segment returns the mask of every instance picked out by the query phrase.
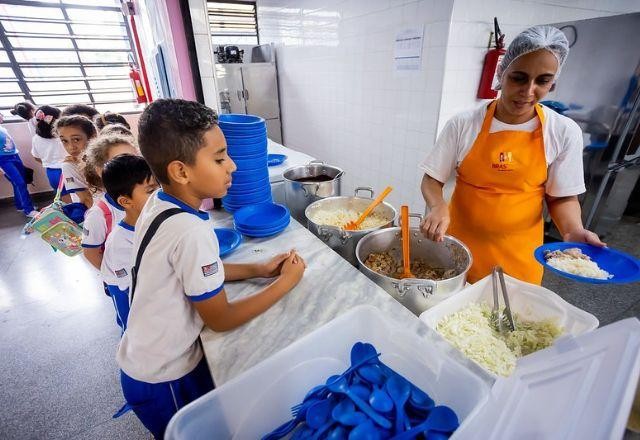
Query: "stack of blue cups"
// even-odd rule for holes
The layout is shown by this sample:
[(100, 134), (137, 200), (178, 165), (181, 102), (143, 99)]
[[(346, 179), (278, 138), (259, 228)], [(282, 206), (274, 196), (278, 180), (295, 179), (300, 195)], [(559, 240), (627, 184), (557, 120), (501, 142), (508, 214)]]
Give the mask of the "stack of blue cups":
[(268, 202), (272, 202), (271, 188), (269, 178), (267, 152), (267, 133), (265, 120), (259, 116), (239, 114), (221, 114), (219, 118), (219, 125), (225, 136), (229, 155), (236, 164), (237, 169), (232, 176), (232, 184), (226, 196), (222, 198), (222, 204), (227, 211), (233, 212), (245, 206)]

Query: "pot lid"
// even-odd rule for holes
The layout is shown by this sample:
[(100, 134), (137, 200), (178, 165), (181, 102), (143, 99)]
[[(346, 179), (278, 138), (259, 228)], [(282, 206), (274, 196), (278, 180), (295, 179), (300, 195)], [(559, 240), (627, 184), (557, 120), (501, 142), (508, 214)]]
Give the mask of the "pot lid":
[(496, 379), (489, 401), (472, 420), (455, 433), (454, 438), (475, 439), (583, 439), (622, 438), (635, 393), (640, 369), (640, 321), (635, 318), (629, 318), (574, 338), (561, 339), (551, 347), (533, 354), (519, 361), (518, 367), (510, 377)]

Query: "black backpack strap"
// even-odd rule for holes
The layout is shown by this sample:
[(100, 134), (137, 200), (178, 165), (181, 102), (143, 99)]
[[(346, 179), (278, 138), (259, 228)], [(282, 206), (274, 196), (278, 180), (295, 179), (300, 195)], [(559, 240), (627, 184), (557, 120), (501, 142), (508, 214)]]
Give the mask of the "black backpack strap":
[(141, 262), (142, 257), (148, 245), (162, 223), (169, 218), (184, 211), (180, 208), (171, 208), (162, 212), (152, 221), (141, 242), (137, 254), (134, 267), (131, 270), (131, 281), (132, 281), (130, 293), (130, 304), (132, 303), (137, 282), (137, 275)]

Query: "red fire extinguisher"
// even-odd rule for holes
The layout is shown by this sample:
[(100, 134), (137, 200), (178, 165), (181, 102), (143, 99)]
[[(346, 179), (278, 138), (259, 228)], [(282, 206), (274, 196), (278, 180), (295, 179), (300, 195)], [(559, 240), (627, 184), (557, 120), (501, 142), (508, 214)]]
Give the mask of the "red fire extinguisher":
[[(488, 51), (485, 56), (482, 74), (477, 94), (477, 99), (493, 99), (497, 97), (497, 92), (494, 88), (496, 79), (496, 70), (506, 52), (504, 48), (504, 39), (505, 35), (500, 30), (496, 16), (494, 18), (494, 28), (495, 48)], [(488, 46), (491, 47), (491, 40)]]
[(138, 70), (133, 63), (130, 63), (130, 69), (129, 76), (133, 82), (133, 84), (136, 95), (137, 102), (140, 104), (148, 102), (147, 96), (144, 89), (139, 71)]

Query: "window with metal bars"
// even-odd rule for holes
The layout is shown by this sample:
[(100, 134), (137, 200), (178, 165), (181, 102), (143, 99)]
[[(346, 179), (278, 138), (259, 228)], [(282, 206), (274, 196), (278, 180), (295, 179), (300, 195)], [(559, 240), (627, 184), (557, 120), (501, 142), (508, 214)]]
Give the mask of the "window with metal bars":
[(18, 101), (29, 100), (37, 106), (46, 104), (60, 107), (80, 103), (92, 105), (99, 111), (127, 112), (139, 110), (129, 73), (129, 59), (136, 60), (129, 29), (120, 6), (120, 0), (0, 0), (0, 110), (7, 121), (16, 118), (7, 111)]
[(259, 45), (256, 2), (232, 1), (207, 1), (207, 10), (213, 46), (234, 44), (239, 45)]

